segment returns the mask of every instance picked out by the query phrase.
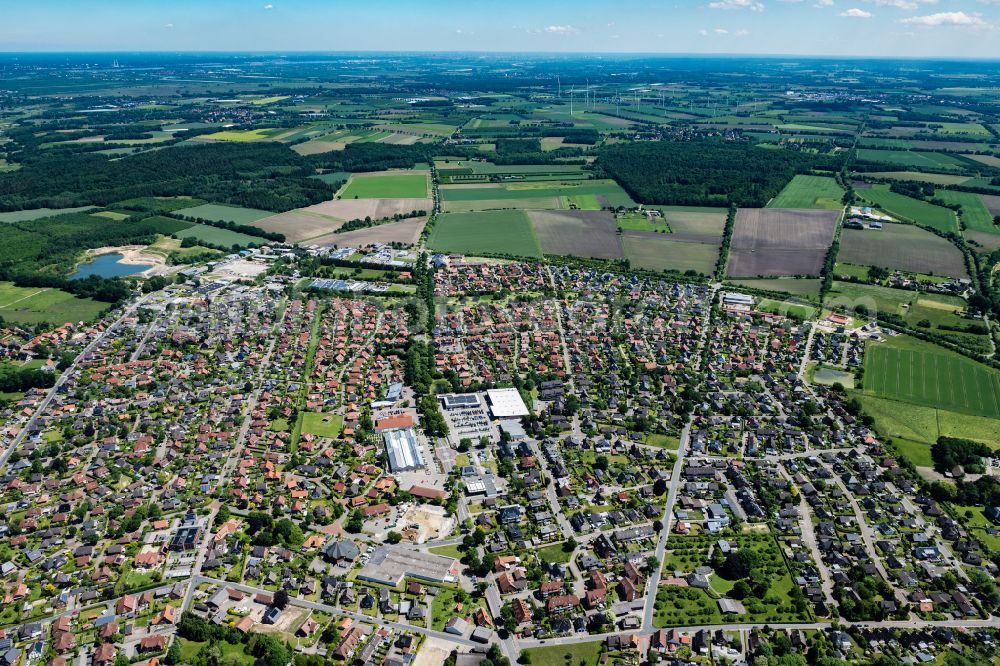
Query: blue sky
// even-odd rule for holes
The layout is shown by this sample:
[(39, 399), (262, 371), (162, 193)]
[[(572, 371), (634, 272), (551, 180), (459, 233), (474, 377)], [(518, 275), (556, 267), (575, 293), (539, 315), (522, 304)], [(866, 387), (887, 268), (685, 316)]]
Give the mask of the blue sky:
[(248, 51), (340, 51), (367, 50), (518, 51), (788, 54), (908, 56), (1000, 57), (1000, 0), (423, 0), (49, 0), (0, 0), (0, 51)]

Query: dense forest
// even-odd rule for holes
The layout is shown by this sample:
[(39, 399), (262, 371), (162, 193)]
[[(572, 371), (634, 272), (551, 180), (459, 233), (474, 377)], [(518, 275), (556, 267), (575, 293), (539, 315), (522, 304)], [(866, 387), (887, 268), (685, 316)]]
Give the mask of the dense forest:
[(75, 154), (44, 157), (27, 163), (18, 171), (0, 176), (0, 210), (18, 210), (42, 207), (59, 208), (87, 205), (104, 205), (123, 199), (157, 196), (191, 195), (212, 201), (281, 212), (321, 202), (332, 197), (332, 187), (310, 176), (315, 172), (305, 160), (286, 146), (270, 143), (252, 145), (234, 144), (213, 144), (201, 146), (177, 146), (144, 153), (117, 160), (94, 154)]
[(814, 168), (838, 170), (840, 165), (833, 158), (788, 150), (766, 150), (749, 144), (708, 140), (704, 141), (666, 141), (617, 144), (602, 148), (596, 165), (618, 182), (635, 201), (646, 204), (660, 204), (762, 207), (797, 173), (805, 173)]

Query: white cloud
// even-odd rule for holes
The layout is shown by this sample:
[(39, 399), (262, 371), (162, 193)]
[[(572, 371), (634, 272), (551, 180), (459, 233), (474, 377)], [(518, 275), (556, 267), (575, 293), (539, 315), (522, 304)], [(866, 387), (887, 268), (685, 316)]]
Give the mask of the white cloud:
[(938, 0), (866, 0), (880, 7), (892, 7), (905, 10), (915, 10), (922, 4), (937, 4)]
[(706, 36), (708, 35), (708, 31), (705, 29), (701, 29), (698, 31), (701, 36)]
[(170, 29), (174, 28), (174, 24), (172, 23), (166, 23), (164, 27), (168, 29)]
[(922, 16), (916, 16), (904, 19), (899, 22), (906, 24), (929, 26), (941, 26), (946, 25), (957, 26), (986, 27), (987, 25), (979, 16), (967, 14), (961, 11), (955, 11), (951, 12), (943, 12)]
[(563, 35), (572, 34), (578, 32), (576, 28), (570, 25), (550, 25), (543, 29), (546, 33)]
[(823, 8), (832, 6), (834, 4), (834, 0), (818, 0), (814, 6), (818, 8)]
[(721, 35), (725, 35), (729, 33), (730, 32), (726, 29), (722, 28), (717, 28), (714, 30), (715, 34)]
[(869, 18), (873, 17), (871, 13), (862, 9), (856, 8), (851, 8), (840, 13), (840, 16), (844, 17), (859, 18)]
[(716, 0), (708, 4), (708, 8), (725, 10), (738, 9), (749, 9), (756, 12), (763, 12), (765, 7), (763, 3), (758, 0)]
[(750, 31), (746, 29), (740, 29), (734, 32), (735, 36), (746, 36), (750, 34)]
[(264, 10), (271, 10), (274, 8), (273, 4), (265, 4), (263, 7)]

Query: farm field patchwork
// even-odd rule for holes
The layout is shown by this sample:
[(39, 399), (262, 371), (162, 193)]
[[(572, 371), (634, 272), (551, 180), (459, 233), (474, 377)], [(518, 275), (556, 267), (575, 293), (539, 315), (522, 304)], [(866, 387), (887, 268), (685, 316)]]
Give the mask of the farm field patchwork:
[(995, 418), (1000, 417), (1000, 373), (991, 368), (939, 347), (910, 338), (901, 338), (877, 344), (870, 344), (866, 350), (864, 384), (865, 392), (878, 397), (895, 399), (910, 403), (980, 416)]
[(456, 252), (470, 254), (507, 254), (525, 257), (541, 258), (542, 252), (527, 213), (523, 211), (495, 211), (482, 213), (444, 213), (438, 217), (426, 243), (432, 249), (445, 252)]
[(895, 217), (946, 232), (958, 232), (958, 225), (956, 215), (952, 210), (889, 191), (888, 186), (878, 185), (869, 189), (857, 190), (858, 195)]
[(948, 241), (924, 229), (911, 225), (886, 223), (878, 230), (844, 228), (841, 233), (838, 261), (864, 266), (877, 266), (888, 269), (897, 269), (910, 272), (966, 278), (968, 274), (962, 252)]
[(831, 242), (840, 213), (836, 211), (796, 209), (766, 209), (740, 209), (736, 216), (727, 272), (730, 277), (814, 276), (820, 273), (827, 250)]
[(766, 207), (771, 208), (791, 208), (804, 209), (809, 208), (839, 210), (843, 208), (842, 198), (844, 191), (833, 177), (804, 175), (798, 174), (785, 187)]

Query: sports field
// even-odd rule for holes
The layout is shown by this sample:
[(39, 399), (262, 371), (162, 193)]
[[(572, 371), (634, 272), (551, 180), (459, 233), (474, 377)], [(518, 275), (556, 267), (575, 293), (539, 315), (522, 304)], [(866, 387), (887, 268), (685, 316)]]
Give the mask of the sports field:
[(342, 199), (419, 198), (427, 198), (427, 176), (423, 174), (410, 174), (362, 175), (354, 175), (340, 194)]
[(471, 254), (507, 254), (524, 257), (541, 258), (542, 252), (527, 213), (517, 210), (506, 210), (477, 213), (446, 213), (439, 216), (427, 241), (429, 247), (438, 251)]
[(957, 218), (952, 210), (933, 205), (928, 203), (889, 191), (888, 186), (876, 186), (869, 189), (857, 190), (858, 195), (876, 205), (889, 214), (901, 219), (934, 228), (941, 231), (958, 231)]
[(771, 208), (811, 208), (838, 210), (843, 207), (842, 199), (844, 191), (833, 177), (805, 175), (796, 175), (766, 207)]
[(881, 397), (980, 416), (1000, 417), (1000, 373), (955, 353), (910, 338), (900, 337), (884, 343), (869, 345), (866, 350), (864, 382), (865, 392)]

